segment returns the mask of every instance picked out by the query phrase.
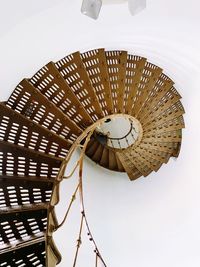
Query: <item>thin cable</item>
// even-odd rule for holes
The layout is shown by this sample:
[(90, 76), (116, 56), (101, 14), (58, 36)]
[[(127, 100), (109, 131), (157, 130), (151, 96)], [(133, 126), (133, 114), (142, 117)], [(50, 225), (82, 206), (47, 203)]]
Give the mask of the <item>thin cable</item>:
[[(91, 136), (93, 133), (93, 131), (89, 132), (89, 133), (83, 146), (82, 146), (83, 148), (81, 152), (81, 154), (78, 161), (77, 162), (73, 170), (70, 175), (65, 177), (65, 179), (71, 177), (74, 173), (76, 169), (80, 164), (83, 160), (83, 157), (85, 153), (85, 151), (89, 141), (90, 141)], [(73, 202), (74, 202), (74, 201), (76, 197), (77, 192), (80, 186), (80, 180), (75, 190), (74, 194), (73, 194), (69, 205), (64, 218), (62, 222), (54, 229), (55, 231), (59, 229), (59, 228), (63, 226), (67, 218)]]
[(80, 187), (79, 185), (80, 200), (81, 204), (82, 212), (84, 215), (84, 219), (86, 226), (88, 232), (89, 240), (93, 242), (95, 248), (95, 252), (98, 256), (102, 263), (103, 263), (104, 267), (108, 267), (107, 266), (100, 253), (96, 243), (91, 232), (88, 222), (85, 212), (84, 202), (83, 191), (83, 181), (82, 177), (83, 171), (83, 158), (80, 159), (79, 172), (79, 181)]
[(82, 243), (81, 237), (82, 237), (83, 222), (84, 218), (84, 214), (82, 213), (80, 226), (79, 233), (77, 241), (77, 246), (74, 260), (73, 265), (73, 267), (77, 266), (76, 265), (77, 260), (78, 256), (78, 254), (80, 247)]

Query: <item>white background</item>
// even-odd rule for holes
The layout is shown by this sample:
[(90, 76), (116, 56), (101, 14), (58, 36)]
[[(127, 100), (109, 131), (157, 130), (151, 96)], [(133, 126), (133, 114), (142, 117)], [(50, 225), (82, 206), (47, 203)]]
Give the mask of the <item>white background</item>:
[[(147, 0), (148, 5), (145, 11), (134, 17), (130, 16), (126, 5), (103, 6), (99, 21), (94, 21), (80, 14), (81, 0), (0, 0), (0, 100), (5, 101), (20, 80), (25, 77), (30, 77), (41, 67), (51, 60), (55, 61), (74, 51), (79, 50), (83, 51), (98, 47), (123, 49), (133, 53), (147, 57), (150, 61), (162, 67), (165, 71), (176, 83), (176, 87), (183, 97), (183, 102), (186, 112), (185, 118), (186, 126), (183, 135), (183, 143), (180, 156), (176, 161), (172, 159), (156, 173), (151, 174), (148, 178), (142, 178), (130, 183), (125, 174), (120, 174), (105, 170), (86, 160), (84, 172), (85, 198), (90, 224), (108, 267), (161, 267), (200, 267), (200, 205), (200, 176), (199, 172), (200, 130), (200, 18), (199, 14), (200, 4), (199, 0)], [(63, 255), (63, 260), (60, 266), (71, 266), (78, 227), (79, 209), (78, 198), (68, 222), (55, 236), (58, 247)], [(72, 192), (77, 179), (64, 182), (62, 189), (61, 202), (58, 208), (60, 220), (67, 206), (66, 199)], [(94, 257), (91, 246), (86, 242), (81, 251), (78, 267), (94, 266)]]

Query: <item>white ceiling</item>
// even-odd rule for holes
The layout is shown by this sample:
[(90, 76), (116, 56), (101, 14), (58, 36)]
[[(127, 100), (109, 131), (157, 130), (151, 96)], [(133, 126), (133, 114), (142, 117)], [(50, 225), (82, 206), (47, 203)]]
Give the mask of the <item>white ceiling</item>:
[[(147, 9), (143, 12), (134, 17), (130, 16), (126, 4), (112, 6), (108, 5), (103, 6), (99, 20), (94, 21), (87, 17), (80, 14), (81, 0), (0, 0), (0, 99), (5, 101), (16, 85), (22, 78), (32, 76), (38, 69), (51, 60), (56, 61), (67, 54), (78, 50), (82, 51), (97, 47), (105, 47), (109, 49), (123, 49), (147, 57), (150, 61), (162, 67), (169, 76), (176, 82), (176, 86), (183, 97), (183, 101), (186, 111), (186, 129), (184, 133), (182, 150), (178, 161), (172, 160), (157, 173), (151, 174), (149, 178), (130, 183), (125, 176), (104, 170), (87, 161), (85, 167), (85, 176), (86, 204), (93, 231), (102, 250), (109, 267), (135, 266), (140, 267), (200, 267), (199, 245), (200, 241), (200, 233), (199, 229), (200, 221), (200, 177), (199, 173), (200, 129), (200, 91), (199, 87), (200, 81), (200, 2), (196, 0), (185, 1), (181, 0), (147, 0)], [(75, 241), (70, 249), (69, 245), (73, 237), (71, 232), (79, 228), (76, 224), (78, 211), (75, 207), (69, 223), (61, 231), (56, 234), (58, 245), (63, 255), (63, 261), (60, 266), (71, 266), (69, 261), (75, 247)], [(62, 189), (61, 204), (58, 208), (61, 215), (64, 211), (67, 204), (63, 197), (71, 190), (74, 179), (65, 183)], [(79, 266), (89, 266), (90, 255), (83, 249), (81, 255), (81, 261)]]

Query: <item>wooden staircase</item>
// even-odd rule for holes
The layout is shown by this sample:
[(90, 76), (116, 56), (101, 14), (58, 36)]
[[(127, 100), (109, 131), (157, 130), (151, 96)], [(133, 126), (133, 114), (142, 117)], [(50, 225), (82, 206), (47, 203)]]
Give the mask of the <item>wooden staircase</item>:
[(52, 235), (58, 224), (54, 210), (54, 206), (59, 202), (59, 185), (64, 174), (63, 163), (73, 145), (82, 134), (91, 126), (110, 117), (120, 114), (135, 118), (140, 122), (142, 129), (142, 134), (139, 141), (122, 149), (109, 146), (106, 142), (102, 142), (95, 130), (86, 148), (86, 155), (102, 167), (119, 172), (126, 172), (131, 181), (148, 175), (153, 171), (157, 171), (163, 163), (167, 163), (170, 157), (178, 157), (181, 145), (184, 109), (180, 101), (181, 97), (174, 87), (173, 81), (163, 73), (160, 68), (150, 63), (144, 58), (129, 54), (124, 51), (104, 51), (104, 49), (97, 49), (83, 53), (76, 52), (55, 63), (50, 62), (40, 70), (30, 79), (24, 79), (17, 86), (7, 101), (0, 103), (0, 242), (0, 267), (9, 266), (42, 266), (53, 267), (61, 261), (61, 256), (54, 243)]

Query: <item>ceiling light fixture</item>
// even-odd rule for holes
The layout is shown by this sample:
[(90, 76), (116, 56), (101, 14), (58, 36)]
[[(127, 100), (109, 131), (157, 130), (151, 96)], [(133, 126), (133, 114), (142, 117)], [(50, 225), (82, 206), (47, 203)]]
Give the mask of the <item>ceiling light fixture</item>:
[(99, 15), (101, 10), (102, 4), (117, 4), (122, 3), (128, 1), (128, 7), (131, 14), (131, 15), (135, 15), (140, 12), (144, 9), (146, 8), (146, 0), (125, 0), (121, 1), (117, 0), (83, 0), (82, 4), (81, 11), (84, 15), (89, 16), (89, 17), (94, 19), (98, 19)]

